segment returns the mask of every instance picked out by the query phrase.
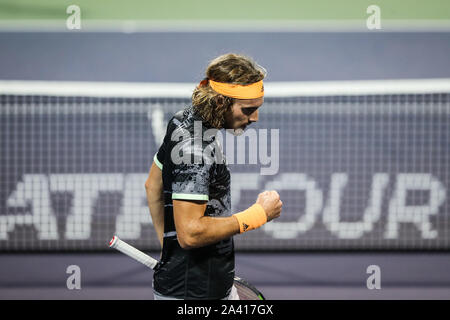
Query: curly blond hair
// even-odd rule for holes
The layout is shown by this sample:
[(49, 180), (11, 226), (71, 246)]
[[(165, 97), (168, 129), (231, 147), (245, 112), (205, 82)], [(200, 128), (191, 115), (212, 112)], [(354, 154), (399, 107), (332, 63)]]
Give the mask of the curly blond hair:
[(225, 96), (214, 91), (210, 86), (208, 82), (209, 79), (219, 82), (225, 83), (245, 85), (257, 82), (264, 79), (266, 75), (266, 70), (249, 57), (240, 54), (228, 53), (220, 56), (211, 61), (206, 70), (206, 78), (197, 86), (192, 95), (192, 103), (194, 110), (206, 123), (215, 128), (220, 129), (224, 127), (226, 113), (230, 111), (235, 99)]

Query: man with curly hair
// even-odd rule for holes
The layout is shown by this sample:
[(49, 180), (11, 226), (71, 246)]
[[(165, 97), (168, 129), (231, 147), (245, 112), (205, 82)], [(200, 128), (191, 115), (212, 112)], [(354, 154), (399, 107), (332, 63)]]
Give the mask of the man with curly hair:
[(282, 203), (277, 191), (266, 191), (259, 194), (254, 205), (239, 213), (231, 214), (230, 183), (230, 174), (220, 145), (214, 133), (221, 129), (226, 129), (240, 135), (250, 123), (258, 121), (258, 110), (264, 102), (264, 91), (263, 80), (266, 74), (265, 70), (250, 58), (236, 54), (225, 54), (214, 59), (207, 67), (206, 76), (195, 89), (192, 96), (192, 105), (180, 111), (169, 121), (163, 143), (154, 157), (148, 178), (145, 184), (148, 202), (153, 223), (162, 247), (161, 264), (154, 274), (153, 285), (155, 299), (238, 299), (233, 283), (234, 275), (234, 251), (233, 236), (259, 227), (271, 220), (281, 215)]

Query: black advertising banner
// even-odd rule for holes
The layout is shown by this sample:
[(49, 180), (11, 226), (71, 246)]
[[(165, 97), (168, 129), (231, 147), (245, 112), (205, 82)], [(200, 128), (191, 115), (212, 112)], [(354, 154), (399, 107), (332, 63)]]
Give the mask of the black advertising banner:
[[(236, 249), (450, 249), (450, 210), (449, 200), (450, 168), (450, 107), (448, 94), (419, 95), (290, 98), (266, 100), (259, 114), (259, 122), (250, 126), (240, 137), (223, 130), (218, 133), (231, 173), (231, 188), (232, 213), (243, 210), (253, 204), (259, 192), (277, 189), (284, 203), (282, 216), (258, 229), (235, 237)], [(108, 248), (108, 241), (115, 234), (142, 249), (154, 250), (159, 248), (147, 205), (144, 185), (150, 166), (164, 136), (167, 122), (175, 112), (190, 104), (187, 99), (129, 99), (28, 96), (0, 96), (0, 250), (103, 250)]]

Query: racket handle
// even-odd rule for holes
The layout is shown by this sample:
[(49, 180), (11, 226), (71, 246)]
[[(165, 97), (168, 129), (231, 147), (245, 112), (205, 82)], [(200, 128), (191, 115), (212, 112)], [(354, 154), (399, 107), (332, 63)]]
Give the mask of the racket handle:
[(110, 247), (116, 249), (143, 264), (152, 269), (153, 269), (157, 266), (158, 262), (157, 260), (153, 258), (132, 246), (115, 236), (114, 235), (109, 244)]

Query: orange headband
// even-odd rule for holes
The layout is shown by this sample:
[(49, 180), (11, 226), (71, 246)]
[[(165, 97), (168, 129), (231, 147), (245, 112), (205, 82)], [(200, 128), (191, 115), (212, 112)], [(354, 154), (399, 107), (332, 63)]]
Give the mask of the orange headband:
[(210, 85), (214, 91), (223, 95), (226, 96), (239, 99), (254, 99), (259, 98), (264, 96), (264, 88), (262, 80), (248, 85), (244, 85), (224, 83), (218, 82), (211, 80), (209, 80)]

